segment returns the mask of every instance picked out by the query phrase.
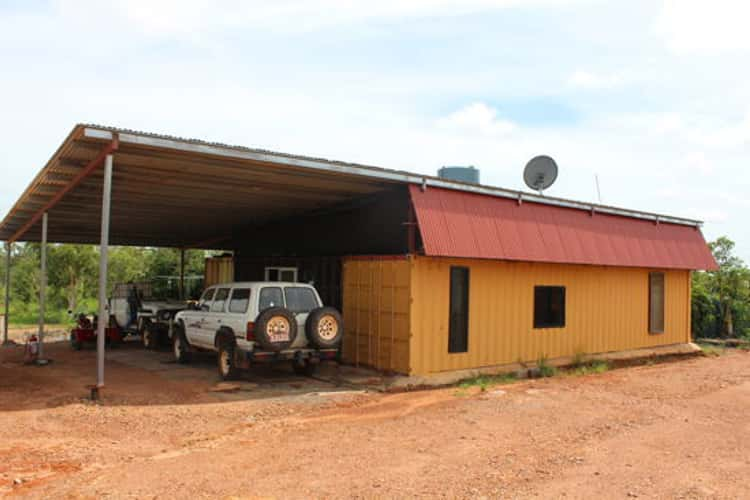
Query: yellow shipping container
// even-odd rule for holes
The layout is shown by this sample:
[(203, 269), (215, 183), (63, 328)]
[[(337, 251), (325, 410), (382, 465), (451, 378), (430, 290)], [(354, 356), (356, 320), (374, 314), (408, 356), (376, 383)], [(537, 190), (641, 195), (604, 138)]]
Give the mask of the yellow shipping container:
[[(344, 317), (346, 332), (343, 358), (349, 362), (402, 373), (418, 375), (454, 370), (469, 369), (519, 362), (533, 362), (543, 356), (551, 359), (585, 353), (600, 353), (690, 342), (690, 271), (498, 261), (490, 260), (411, 256), (406, 260), (346, 260), (344, 266)], [(469, 269), (468, 350), (460, 353), (448, 353), (450, 270), (453, 265)], [(565, 286), (565, 326), (557, 328), (534, 328), (534, 286)], [(664, 272), (665, 284), (664, 333), (649, 334), (649, 272)]]
[(218, 257), (210, 257), (205, 259), (204, 282), (204, 289), (210, 286), (221, 283), (225, 283), (234, 281), (234, 256), (220, 256)]

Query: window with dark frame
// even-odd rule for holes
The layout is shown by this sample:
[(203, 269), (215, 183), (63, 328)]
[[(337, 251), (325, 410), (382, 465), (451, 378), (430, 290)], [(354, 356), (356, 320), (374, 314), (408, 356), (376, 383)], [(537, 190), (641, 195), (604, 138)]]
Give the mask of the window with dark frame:
[(469, 268), (465, 267), (450, 267), (450, 293), (449, 316), (449, 342), (448, 349), (449, 353), (462, 353), (468, 351), (469, 298)]
[(565, 287), (559, 286), (534, 286), (534, 329), (551, 328), (561, 328), (565, 326)]
[(664, 333), (665, 327), (665, 276), (663, 272), (653, 272), (649, 274), (649, 333), (654, 334)]

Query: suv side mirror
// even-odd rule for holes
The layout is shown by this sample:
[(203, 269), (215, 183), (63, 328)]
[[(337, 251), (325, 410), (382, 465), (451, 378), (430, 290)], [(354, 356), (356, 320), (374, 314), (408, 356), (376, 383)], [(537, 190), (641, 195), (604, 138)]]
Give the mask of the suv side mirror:
[(209, 310), (209, 306), (205, 304), (198, 306), (198, 310), (206, 312), (210, 311)]

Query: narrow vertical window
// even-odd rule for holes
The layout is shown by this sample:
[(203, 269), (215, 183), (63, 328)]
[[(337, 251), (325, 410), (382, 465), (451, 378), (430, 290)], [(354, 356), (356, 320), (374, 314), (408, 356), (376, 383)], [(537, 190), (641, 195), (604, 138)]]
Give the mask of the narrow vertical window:
[(652, 272), (649, 276), (649, 332), (653, 334), (658, 333), (663, 333), (665, 325), (665, 277), (663, 272)]
[(469, 269), (465, 267), (451, 267), (450, 272), (450, 295), (449, 318), (449, 340), (448, 351), (452, 353), (468, 352), (468, 346), (469, 302)]

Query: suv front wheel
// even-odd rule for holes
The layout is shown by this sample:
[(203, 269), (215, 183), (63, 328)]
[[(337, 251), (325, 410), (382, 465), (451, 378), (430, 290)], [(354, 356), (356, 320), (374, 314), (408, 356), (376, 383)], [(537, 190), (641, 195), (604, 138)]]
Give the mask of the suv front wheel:
[(239, 374), (239, 370), (235, 366), (235, 344), (225, 340), (220, 340), (218, 345), (217, 362), (219, 377), (223, 380), (232, 380), (237, 378)]
[(175, 326), (175, 330), (173, 336), (173, 354), (176, 361), (182, 364), (189, 362), (190, 358), (190, 349), (185, 337), (184, 328), (181, 323)]

